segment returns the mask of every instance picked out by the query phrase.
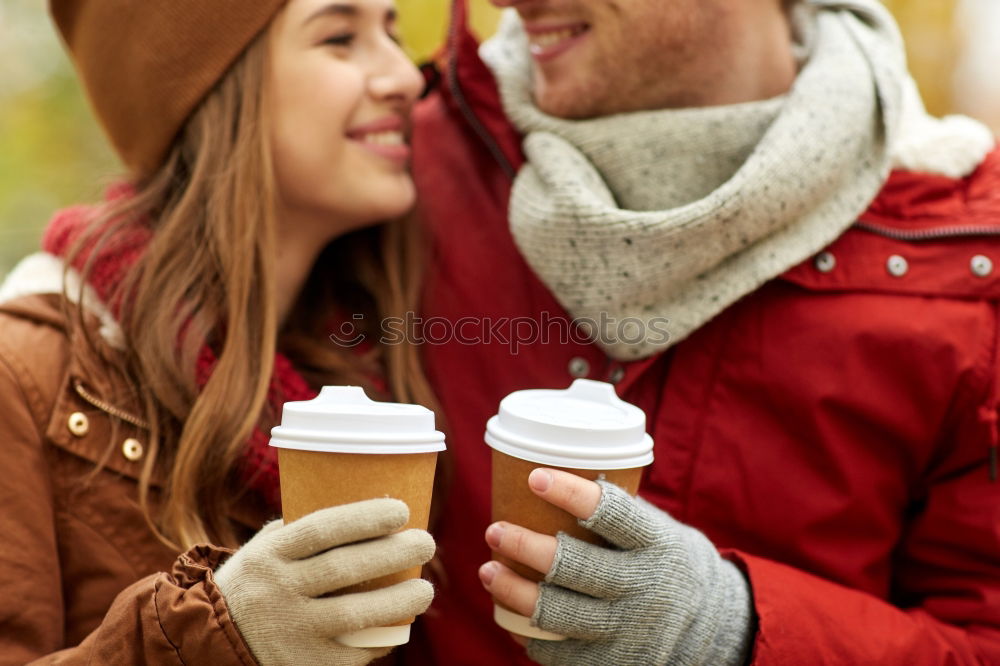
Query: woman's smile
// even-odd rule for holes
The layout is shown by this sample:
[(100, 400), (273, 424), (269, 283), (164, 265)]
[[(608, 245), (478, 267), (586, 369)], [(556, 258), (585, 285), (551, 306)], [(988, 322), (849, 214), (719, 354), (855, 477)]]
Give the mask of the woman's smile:
[(406, 123), (403, 117), (396, 115), (389, 115), (368, 123), (351, 128), (346, 135), (348, 139), (359, 144), (373, 153), (389, 160), (401, 167), (405, 166), (409, 161), (411, 151), (407, 140)]

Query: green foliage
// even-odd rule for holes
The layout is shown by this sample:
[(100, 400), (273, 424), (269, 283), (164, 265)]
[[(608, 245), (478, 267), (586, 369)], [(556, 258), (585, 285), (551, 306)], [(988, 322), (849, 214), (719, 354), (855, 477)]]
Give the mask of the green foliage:
[(34, 0), (1, 0), (0, 5), (0, 63), (0, 124), (0, 273), (5, 272), (19, 257), (36, 248), (41, 230), (54, 209), (78, 199), (92, 199), (100, 193), (102, 180), (116, 168), (115, 161), (92, 117), (54, 31), (44, 12), (44, 5)]

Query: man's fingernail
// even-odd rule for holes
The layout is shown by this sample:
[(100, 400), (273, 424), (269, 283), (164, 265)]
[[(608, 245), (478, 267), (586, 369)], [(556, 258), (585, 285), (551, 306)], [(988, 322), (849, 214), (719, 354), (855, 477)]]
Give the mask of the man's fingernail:
[(485, 534), (486, 541), (490, 547), (495, 549), (499, 548), (503, 536), (504, 528), (501, 523), (495, 523), (489, 526)]
[(531, 488), (537, 492), (545, 492), (551, 487), (553, 479), (552, 475), (548, 470), (542, 469), (535, 469), (530, 473), (528, 481)]
[(491, 561), (486, 563), (479, 568), (479, 576), (484, 586), (489, 587), (496, 575), (496, 563)]

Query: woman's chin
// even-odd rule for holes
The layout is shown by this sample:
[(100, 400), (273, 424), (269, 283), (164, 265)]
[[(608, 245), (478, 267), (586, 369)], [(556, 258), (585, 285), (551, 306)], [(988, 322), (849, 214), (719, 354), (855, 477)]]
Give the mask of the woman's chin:
[(393, 192), (386, 192), (384, 197), (380, 198), (377, 202), (373, 202), (380, 213), (372, 218), (375, 222), (395, 218), (405, 215), (413, 210), (417, 201), (416, 189), (412, 179), (407, 176), (405, 183), (401, 183), (399, 187), (393, 188)]

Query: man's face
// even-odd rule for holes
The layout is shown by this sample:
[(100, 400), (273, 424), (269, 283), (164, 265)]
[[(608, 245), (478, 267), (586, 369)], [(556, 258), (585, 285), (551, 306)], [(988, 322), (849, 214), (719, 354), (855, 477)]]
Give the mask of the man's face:
[(637, 110), (706, 105), (713, 102), (705, 86), (721, 78), (726, 61), (723, 52), (734, 47), (734, 19), (728, 6), (733, 0), (491, 0), (496, 7), (515, 7), (522, 19), (528, 34), (534, 70), (534, 100), (541, 110), (557, 117), (586, 118)]

